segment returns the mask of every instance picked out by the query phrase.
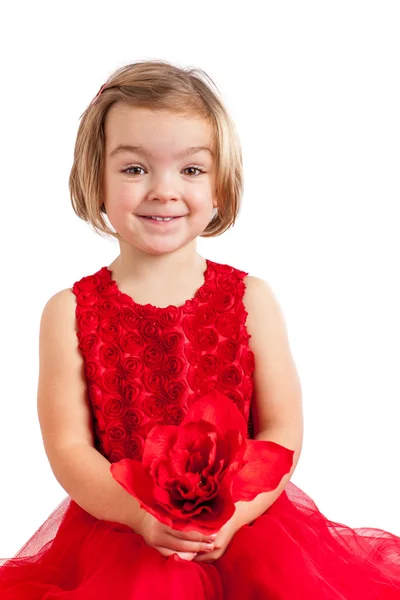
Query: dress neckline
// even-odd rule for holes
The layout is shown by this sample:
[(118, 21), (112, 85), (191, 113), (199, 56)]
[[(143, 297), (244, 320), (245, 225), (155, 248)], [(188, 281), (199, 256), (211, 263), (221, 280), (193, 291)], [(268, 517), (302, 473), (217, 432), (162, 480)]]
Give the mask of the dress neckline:
[(206, 268), (203, 272), (203, 284), (198, 288), (193, 296), (180, 305), (175, 305), (171, 304), (164, 307), (160, 307), (149, 303), (141, 304), (135, 301), (133, 297), (121, 291), (118, 286), (116, 281), (113, 278), (113, 271), (107, 266), (102, 267), (101, 270), (107, 275), (109, 284), (116, 293), (118, 297), (138, 308), (144, 309), (148, 308), (157, 311), (166, 311), (172, 309), (182, 310), (190, 306), (196, 300), (208, 283), (210, 277), (211, 267), (211, 261), (206, 258)]

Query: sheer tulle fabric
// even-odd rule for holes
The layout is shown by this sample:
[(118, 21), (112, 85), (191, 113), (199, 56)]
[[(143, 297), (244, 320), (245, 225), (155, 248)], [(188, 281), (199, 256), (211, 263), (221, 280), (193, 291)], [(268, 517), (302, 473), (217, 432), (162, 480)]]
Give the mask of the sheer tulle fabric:
[(13, 559), (6, 561), (0, 569), (0, 596), (2, 600), (28, 599), (33, 600), (53, 599), (96, 600), (115, 598), (119, 600), (153, 600), (157, 598), (180, 600), (260, 600), (328, 599), (337, 600), (398, 600), (400, 596), (400, 538), (379, 529), (353, 529), (327, 519), (306, 494), (290, 482), (285, 491), (267, 511), (252, 523), (240, 528), (222, 558), (210, 564), (182, 560), (176, 555), (165, 557), (145, 543), (142, 537), (126, 526), (95, 519), (69, 498), (65, 499)]

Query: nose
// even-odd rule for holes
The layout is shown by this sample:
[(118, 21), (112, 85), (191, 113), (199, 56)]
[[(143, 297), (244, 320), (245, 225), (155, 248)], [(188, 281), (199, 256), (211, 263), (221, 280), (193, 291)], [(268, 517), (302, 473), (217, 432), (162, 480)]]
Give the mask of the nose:
[(164, 203), (171, 200), (178, 200), (180, 197), (180, 192), (178, 188), (178, 184), (176, 180), (169, 174), (162, 175), (156, 176), (152, 179), (148, 196), (148, 200), (158, 200)]

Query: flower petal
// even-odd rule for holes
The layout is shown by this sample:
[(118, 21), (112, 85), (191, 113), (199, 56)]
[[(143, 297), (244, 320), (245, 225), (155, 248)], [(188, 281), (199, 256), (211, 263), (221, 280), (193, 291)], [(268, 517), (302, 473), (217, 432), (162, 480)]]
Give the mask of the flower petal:
[(182, 531), (191, 531), (195, 530), (204, 534), (208, 534), (217, 533), (226, 522), (231, 518), (235, 511), (235, 506), (232, 499), (228, 486), (221, 489), (221, 493), (214, 498), (212, 502), (202, 506), (198, 506), (187, 515), (183, 515), (183, 518), (160, 515), (159, 520), (173, 528)]
[(120, 485), (140, 502), (146, 509), (154, 500), (154, 482), (147, 468), (139, 461), (127, 458), (111, 464), (110, 469), (113, 477)]
[(216, 433), (216, 429), (215, 426), (201, 419), (197, 422), (181, 423), (181, 425), (177, 427), (177, 436), (175, 446), (176, 448), (189, 449), (195, 452), (198, 448), (202, 452), (204, 451), (203, 438)]
[(179, 426), (155, 425), (150, 431), (146, 439), (142, 457), (142, 461), (145, 466), (150, 465), (154, 460), (167, 453), (174, 446), (176, 439), (177, 433)]
[(223, 436), (229, 429), (237, 430), (244, 438), (246, 437), (247, 427), (246, 421), (233, 401), (219, 391), (215, 389), (208, 394), (193, 403), (189, 410), (186, 414), (181, 424), (203, 420), (214, 424), (221, 432)]
[(167, 460), (169, 464), (168, 469), (170, 474), (176, 476), (180, 476), (188, 471), (191, 459), (191, 456), (189, 451), (185, 449), (180, 449), (177, 447), (171, 451), (170, 455)]
[(246, 448), (244, 454), (244, 459), (249, 462), (233, 477), (232, 494), (234, 503), (240, 500), (249, 501), (253, 500), (258, 494), (276, 489), (284, 476), (289, 473), (293, 464), (294, 451), (272, 441), (254, 440), (246, 440)]
[[(221, 486), (220, 493), (215, 497), (210, 505), (211, 510), (207, 511), (204, 510), (191, 518), (191, 528), (202, 533), (207, 534), (218, 532), (221, 528), (233, 515), (235, 511), (235, 506), (231, 495), (227, 486)], [(190, 530), (190, 526), (189, 529), (182, 529), (182, 531)]]
[(171, 501), (168, 491), (162, 490), (159, 486), (155, 485), (147, 467), (143, 465), (138, 461), (131, 459), (123, 459), (110, 465), (110, 470), (114, 479), (120, 483), (124, 489), (139, 501), (141, 507), (167, 525), (173, 526), (173, 520), (170, 515), (171, 511)]

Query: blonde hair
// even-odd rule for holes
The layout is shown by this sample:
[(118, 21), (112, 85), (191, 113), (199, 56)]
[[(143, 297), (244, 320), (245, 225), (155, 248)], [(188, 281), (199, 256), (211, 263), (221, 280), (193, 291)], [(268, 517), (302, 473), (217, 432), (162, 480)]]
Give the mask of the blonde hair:
[(105, 123), (108, 109), (119, 100), (132, 106), (190, 114), (207, 119), (211, 123), (214, 135), (215, 151), (217, 212), (203, 232), (200, 237), (210, 237), (220, 235), (235, 223), (239, 211), (243, 188), (243, 178), (242, 155), (240, 141), (234, 124), (217, 93), (212, 88), (205, 78), (216, 87), (209, 76), (203, 70), (194, 68), (182, 69), (162, 60), (154, 61), (139, 61), (116, 70), (102, 87), (102, 91), (88, 107), (81, 117), (74, 152), (74, 159), (69, 179), (69, 186), (72, 206), (77, 216), (92, 225), (95, 231), (100, 234), (104, 233), (117, 239), (121, 237), (109, 228), (104, 218), (105, 211), (103, 201), (103, 183), (105, 140)]

